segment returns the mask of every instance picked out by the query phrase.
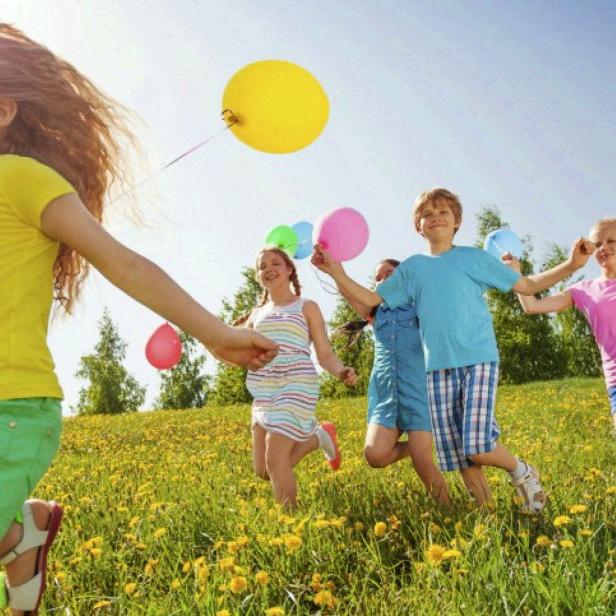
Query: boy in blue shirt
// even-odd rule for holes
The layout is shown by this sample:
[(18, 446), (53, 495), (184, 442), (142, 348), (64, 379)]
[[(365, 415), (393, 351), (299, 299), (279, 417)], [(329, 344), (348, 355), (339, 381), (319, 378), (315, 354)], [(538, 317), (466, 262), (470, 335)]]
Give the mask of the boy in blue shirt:
[(412, 302), (417, 308), (426, 366), (430, 413), (439, 466), (445, 471), (459, 470), (467, 487), (480, 506), (491, 500), (489, 487), (482, 470), (483, 465), (507, 470), (519, 495), (524, 499), (524, 512), (537, 514), (545, 507), (545, 495), (535, 468), (512, 455), (497, 440), (500, 432), (494, 416), (499, 359), (491, 315), (484, 298), (485, 290), (492, 288), (531, 296), (569, 276), (586, 263), (593, 250), (591, 243), (581, 237), (574, 245), (567, 262), (545, 272), (525, 278), (481, 249), (455, 246), (452, 241), (462, 221), (462, 206), (457, 196), (443, 187), (423, 192), (416, 200), (414, 210), (414, 227), (428, 242), (428, 254), (411, 256), (398, 267), (395, 273), (374, 291), (366, 289), (348, 277), (340, 264), (336, 262), (318, 245), (311, 260), (315, 266), (332, 276), (343, 294), (371, 307), (384, 302), (391, 309)]

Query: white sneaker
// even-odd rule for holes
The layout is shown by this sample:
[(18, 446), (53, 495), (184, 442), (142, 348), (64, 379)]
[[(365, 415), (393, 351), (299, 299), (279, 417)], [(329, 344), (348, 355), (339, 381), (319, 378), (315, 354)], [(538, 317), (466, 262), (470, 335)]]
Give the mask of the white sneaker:
[(519, 479), (512, 481), (517, 493), (523, 500), (522, 510), (528, 514), (537, 514), (541, 512), (546, 504), (546, 496), (539, 479), (539, 475), (536, 469), (528, 463), (525, 463), (527, 468), (526, 473)]

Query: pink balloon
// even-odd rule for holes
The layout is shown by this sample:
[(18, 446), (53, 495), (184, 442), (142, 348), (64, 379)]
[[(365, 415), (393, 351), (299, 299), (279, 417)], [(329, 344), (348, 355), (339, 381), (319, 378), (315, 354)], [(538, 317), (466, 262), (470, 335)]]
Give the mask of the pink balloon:
[(178, 363), (182, 354), (182, 345), (179, 337), (174, 328), (169, 325), (169, 323), (165, 323), (156, 329), (147, 342), (145, 349), (145, 354), (149, 363), (156, 368), (162, 370), (170, 369)]
[(365, 218), (355, 209), (348, 207), (341, 207), (329, 211), (323, 214), (315, 224), (313, 234), (313, 242), (321, 244), (330, 254), (335, 261), (347, 261), (356, 257), (363, 251), (368, 241), (369, 231)]

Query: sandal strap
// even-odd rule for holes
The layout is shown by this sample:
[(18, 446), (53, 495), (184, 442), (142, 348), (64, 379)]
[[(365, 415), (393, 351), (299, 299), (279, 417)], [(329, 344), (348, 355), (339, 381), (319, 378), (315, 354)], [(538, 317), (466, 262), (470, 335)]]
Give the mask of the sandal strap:
[(34, 548), (42, 546), (46, 543), (48, 535), (48, 530), (39, 530), (34, 521), (33, 514), (30, 503), (27, 501), (22, 504), (22, 514), (23, 518), (22, 525), (22, 538), (15, 547), (0, 558), (0, 565), (7, 565), (26, 552)]
[(8, 595), (8, 607), (18, 610), (26, 612), (34, 610), (37, 604), (41, 590), (41, 586), (43, 582), (43, 578), (42, 573), (38, 572), (33, 578), (22, 584), (17, 586), (10, 586), (6, 579), (5, 584)]

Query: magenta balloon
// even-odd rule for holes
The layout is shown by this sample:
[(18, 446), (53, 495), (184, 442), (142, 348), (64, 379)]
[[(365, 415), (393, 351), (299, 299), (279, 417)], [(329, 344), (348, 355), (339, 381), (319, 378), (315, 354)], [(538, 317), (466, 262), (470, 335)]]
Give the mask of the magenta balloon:
[(149, 339), (146, 345), (145, 352), (146, 357), (149, 363), (156, 368), (162, 370), (170, 369), (178, 363), (182, 354), (182, 345), (179, 337), (174, 328), (169, 325), (169, 323), (165, 323), (156, 329)]
[(322, 245), (336, 261), (348, 261), (358, 256), (364, 249), (368, 241), (369, 231), (365, 218), (355, 209), (348, 207), (334, 209), (323, 214), (316, 223), (313, 232), (313, 241)]

